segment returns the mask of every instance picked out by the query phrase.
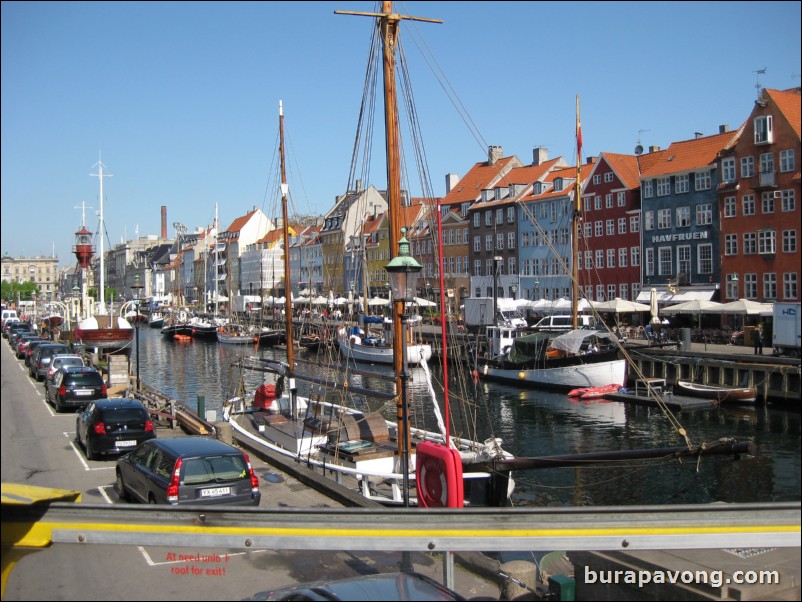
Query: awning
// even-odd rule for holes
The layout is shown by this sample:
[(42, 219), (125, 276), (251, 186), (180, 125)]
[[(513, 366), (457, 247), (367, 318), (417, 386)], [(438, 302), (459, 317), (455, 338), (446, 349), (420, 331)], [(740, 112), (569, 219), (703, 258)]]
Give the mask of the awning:
[[(682, 303), (695, 300), (706, 301), (711, 301), (717, 290), (713, 289), (681, 290), (676, 295), (664, 288), (652, 287), (656, 289), (658, 303)], [(649, 303), (650, 299), (650, 289), (642, 289), (635, 302), (644, 303)]]

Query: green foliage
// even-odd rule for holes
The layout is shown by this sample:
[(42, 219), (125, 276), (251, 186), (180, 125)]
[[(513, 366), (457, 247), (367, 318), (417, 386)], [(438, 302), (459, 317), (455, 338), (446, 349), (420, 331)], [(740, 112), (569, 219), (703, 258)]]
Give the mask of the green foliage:
[(0, 294), (5, 302), (16, 302), (18, 298), (21, 300), (28, 301), (32, 300), (33, 293), (40, 297), (40, 291), (34, 282), (29, 281), (19, 282), (13, 282), (3, 281)]

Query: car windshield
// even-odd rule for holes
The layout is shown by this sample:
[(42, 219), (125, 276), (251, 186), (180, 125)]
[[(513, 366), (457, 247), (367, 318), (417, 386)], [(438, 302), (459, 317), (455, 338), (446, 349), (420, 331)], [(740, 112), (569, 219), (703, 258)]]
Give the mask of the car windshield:
[(183, 485), (193, 485), (237, 480), (247, 477), (247, 467), (243, 457), (239, 455), (222, 455), (220, 456), (208, 456), (201, 458), (186, 459), (183, 463)]
[(78, 374), (74, 374), (69, 376), (68, 382), (71, 382), (76, 385), (87, 386), (100, 386), (102, 383), (102, 379), (99, 373), (80, 373)]

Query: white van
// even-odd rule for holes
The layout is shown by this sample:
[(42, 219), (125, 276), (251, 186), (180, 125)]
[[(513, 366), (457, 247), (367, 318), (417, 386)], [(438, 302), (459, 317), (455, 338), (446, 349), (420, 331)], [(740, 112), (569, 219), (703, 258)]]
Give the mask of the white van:
[(12, 309), (2, 309), (2, 318), (0, 321), (0, 327), (5, 326), (7, 320), (10, 319), (19, 320), (16, 310)]
[[(568, 315), (551, 315), (543, 318), (532, 327), (537, 332), (567, 332), (573, 329), (573, 323), (572, 316)], [(595, 318), (589, 315), (579, 315), (577, 318), (577, 326), (581, 329), (591, 329), (596, 328), (597, 324)]]

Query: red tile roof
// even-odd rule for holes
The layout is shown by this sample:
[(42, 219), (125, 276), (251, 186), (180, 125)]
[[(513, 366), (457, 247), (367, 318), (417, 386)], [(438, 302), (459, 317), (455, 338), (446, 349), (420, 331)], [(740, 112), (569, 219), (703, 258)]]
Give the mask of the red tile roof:
[(788, 122), (798, 138), (802, 135), (800, 133), (802, 118), (802, 105), (800, 102), (800, 88), (795, 88), (784, 91), (767, 89), (763, 90), (771, 99)]
[(658, 176), (689, 171), (706, 167), (715, 163), (721, 151), (730, 147), (736, 142), (740, 134), (741, 129), (734, 131), (672, 143), (667, 149), (641, 157), (641, 178)]
[(629, 155), (603, 152), (601, 156), (614, 171), (626, 188), (631, 189), (636, 189), (640, 187), (639, 175), (640, 177), (638, 157), (634, 155)]
[(456, 204), (476, 200), (480, 195), (482, 190), (491, 188), (509, 169), (522, 166), (520, 162), (516, 157), (500, 158), (494, 165), (489, 165), (486, 161), (475, 164), (444, 198), (441, 204), (446, 205)]

